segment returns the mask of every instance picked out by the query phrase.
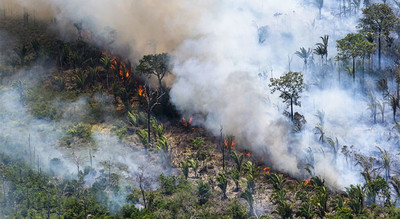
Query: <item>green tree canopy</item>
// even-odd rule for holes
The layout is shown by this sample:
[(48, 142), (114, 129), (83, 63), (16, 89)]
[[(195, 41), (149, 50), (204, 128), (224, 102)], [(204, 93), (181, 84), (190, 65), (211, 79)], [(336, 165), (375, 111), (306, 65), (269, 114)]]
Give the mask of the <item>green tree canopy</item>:
[(384, 35), (384, 37), (388, 38), (391, 32), (395, 30), (399, 21), (399, 20), (394, 14), (391, 7), (386, 4), (374, 4), (363, 10), (363, 16), (360, 20), (360, 24), (358, 26), (361, 30), (361, 32), (368, 33), (368, 32), (376, 34), (376, 36), (378, 39), (378, 58), (379, 62), (378, 65), (380, 71), (381, 67), (381, 39)]
[(353, 33), (348, 33), (345, 38), (338, 40), (337, 41), (338, 56), (341, 57), (348, 58), (352, 58), (353, 66), (352, 71), (353, 81), (355, 81), (355, 74), (356, 64), (355, 59), (360, 56), (364, 56), (366, 52), (370, 51), (374, 48), (374, 44), (365, 39), (365, 38), (362, 34), (358, 33), (357, 34)]
[(303, 76), (302, 73), (298, 72), (289, 72), (279, 78), (271, 78), (270, 80), (271, 84), (269, 86), (271, 89), (271, 93), (275, 93), (273, 92), (278, 91), (282, 94), (280, 94), (280, 98), (282, 98), (284, 103), (291, 107), (291, 119), (293, 120), (294, 115), (293, 112), (293, 105), (296, 105), (301, 106), (301, 102), (299, 100), (301, 96), (300, 95), (304, 88), (303, 80)]
[(139, 73), (145, 75), (145, 76), (150, 77), (153, 75), (157, 77), (159, 85), (159, 87), (162, 91), (162, 79), (171, 71), (170, 60), (171, 60), (170, 55), (166, 53), (162, 53), (162, 54), (149, 55), (145, 55), (139, 62), (139, 64), (136, 69)]

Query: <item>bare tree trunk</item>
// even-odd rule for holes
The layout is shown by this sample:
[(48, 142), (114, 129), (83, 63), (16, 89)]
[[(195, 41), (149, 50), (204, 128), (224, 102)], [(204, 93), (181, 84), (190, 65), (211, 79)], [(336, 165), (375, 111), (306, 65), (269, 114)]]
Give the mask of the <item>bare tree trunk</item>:
[(352, 60), (353, 60), (352, 64), (353, 68), (352, 70), (353, 76), (353, 84), (355, 81), (355, 65), (356, 67), (355, 62), (355, 57), (353, 57)]
[(108, 171), (108, 176), (109, 186), (111, 186), (111, 159), (109, 160)]
[(148, 141), (146, 147), (146, 153), (150, 145), (151, 141), (151, 129), (150, 125), (151, 121), (151, 110), (150, 101), (148, 101), (147, 112), (147, 125), (148, 137)]
[(222, 133), (222, 129), (223, 129), (221, 125), (220, 134), (220, 145), (222, 149), (222, 162), (223, 170), (225, 170), (225, 147)]
[(294, 118), (293, 107), (293, 98), (290, 98), (291, 112), (291, 119), (293, 122)]
[(381, 30), (379, 30), (378, 39), (378, 69), (380, 73), (381, 70)]

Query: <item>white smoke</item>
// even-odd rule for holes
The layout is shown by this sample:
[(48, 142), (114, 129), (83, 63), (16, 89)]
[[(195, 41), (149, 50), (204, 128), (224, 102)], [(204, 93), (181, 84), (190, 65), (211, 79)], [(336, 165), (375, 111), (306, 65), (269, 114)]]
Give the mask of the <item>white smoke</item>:
[[(277, 77), (288, 71), (303, 71), (303, 61), (293, 54), (301, 47), (313, 48), (323, 35), (329, 35), (329, 59), (336, 55), (335, 41), (356, 30), (357, 16), (339, 17), (338, 1), (325, 1), (322, 11), (322, 19), (319, 19), (318, 10), (312, 1), (288, 0), (283, 2), (276, 0), (269, 1), (255, 0), (219, 1), (213, 0), (199, 1), (176, 0), (168, 1), (156, 0), (150, 1), (138, 0), (134, 1), (122, 0), (111, 1), (101, 0), (72, 0), (68, 1), (54, 0), (17, 0), (20, 4), (32, 10), (38, 10), (43, 4), (49, 9), (47, 15), (57, 17), (59, 27), (63, 30), (67, 29), (68, 24), (82, 21), (97, 35), (103, 34), (106, 27), (116, 30), (117, 35), (113, 48), (117, 49), (126, 45), (131, 61), (136, 61), (144, 54), (158, 52), (171, 52), (175, 59), (173, 72), (176, 78), (171, 90), (171, 100), (184, 115), (195, 115), (195, 124), (202, 125), (217, 136), (222, 125), (224, 133), (234, 135), (239, 140), (241, 148), (251, 149), (255, 153), (266, 157), (267, 161), (272, 163), (275, 169), (287, 172), (295, 176), (300, 176), (304, 174), (303, 165), (310, 160), (308, 151), (310, 147), (315, 164), (315, 174), (325, 177), (331, 186), (341, 187), (360, 181), (355, 175), (357, 171), (348, 171), (343, 156), (339, 157), (337, 165), (333, 165), (331, 153), (318, 142), (314, 127), (319, 122), (315, 116), (317, 110), (325, 112), (325, 134), (330, 137), (337, 137), (341, 145), (353, 145), (358, 149), (366, 148), (370, 149), (387, 140), (385, 133), (389, 129), (378, 125), (372, 127), (367, 109), (366, 98), (353, 89), (343, 89), (337, 85), (337, 72), (332, 71), (322, 89), (314, 85), (317, 80), (311, 72), (304, 72), (308, 89), (302, 95), (302, 107), (294, 109), (304, 115), (307, 122), (304, 132), (296, 134), (290, 133), (291, 125), (282, 114), (284, 107), (277, 95), (271, 95), (268, 87), (269, 77)], [(313, 64), (320, 65), (320, 57), (314, 56)]]

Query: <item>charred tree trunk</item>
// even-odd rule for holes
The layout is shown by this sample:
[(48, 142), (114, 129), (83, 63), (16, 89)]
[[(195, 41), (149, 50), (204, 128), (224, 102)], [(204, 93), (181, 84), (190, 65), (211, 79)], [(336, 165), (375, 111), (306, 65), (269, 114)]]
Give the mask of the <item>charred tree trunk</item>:
[(293, 99), (291, 96), (290, 100), (291, 112), (291, 120), (294, 121), (293, 105)]
[(381, 29), (379, 29), (378, 40), (378, 69), (380, 73), (381, 70)]
[(148, 137), (148, 141), (146, 147), (145, 145), (146, 153), (150, 145), (151, 141), (151, 129), (150, 125), (151, 121), (151, 110), (150, 101), (148, 101), (147, 112), (147, 125)]
[(352, 69), (353, 83), (355, 82), (355, 68), (356, 66), (355, 61), (355, 57), (353, 57), (352, 60), (352, 67), (353, 65)]
[(220, 133), (220, 145), (222, 152), (222, 165), (224, 171), (225, 169), (225, 148), (222, 132), (222, 128), (221, 126)]
[(365, 58), (363, 55), (362, 60), (362, 84), (364, 87), (365, 75)]

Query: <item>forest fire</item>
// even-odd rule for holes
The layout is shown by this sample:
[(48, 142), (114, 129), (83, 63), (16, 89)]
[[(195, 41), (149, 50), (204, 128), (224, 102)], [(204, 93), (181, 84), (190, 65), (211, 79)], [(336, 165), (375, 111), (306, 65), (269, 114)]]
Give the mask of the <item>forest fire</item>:
[(118, 72), (119, 75), (122, 81), (126, 78), (129, 78), (131, 74), (131, 70), (130, 67), (126, 67), (130, 65), (128, 63), (128, 65), (124, 63), (121, 59), (116, 56), (111, 54), (106, 51), (102, 51), (102, 55), (104, 56), (108, 56), (112, 60), (111, 63), (110, 67), (114, 72)]
[[(235, 150), (233, 149), (235, 149), (235, 144), (236, 144), (234, 140), (233, 142), (233, 138), (229, 137), (227, 138), (225, 138), (224, 141), (225, 146), (229, 149)], [(230, 145), (230, 148), (229, 147)]]
[(311, 183), (309, 182), (311, 182), (311, 178), (308, 179), (307, 178), (304, 182), (304, 185), (310, 187), (312, 187)]
[(188, 121), (187, 121), (185, 117), (182, 117), (182, 121), (184, 126), (187, 127), (189, 127), (191, 124), (193, 120), (193, 117), (190, 117)]
[(262, 169), (267, 173), (265, 174), (270, 175), (270, 169), (272, 168), (268, 167), (266, 167)]
[(249, 152), (245, 153), (239, 153), (242, 155), (249, 157), (251, 156), (251, 153)]
[(142, 85), (139, 85), (138, 94), (139, 96), (144, 97), (146, 96)]

